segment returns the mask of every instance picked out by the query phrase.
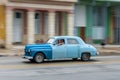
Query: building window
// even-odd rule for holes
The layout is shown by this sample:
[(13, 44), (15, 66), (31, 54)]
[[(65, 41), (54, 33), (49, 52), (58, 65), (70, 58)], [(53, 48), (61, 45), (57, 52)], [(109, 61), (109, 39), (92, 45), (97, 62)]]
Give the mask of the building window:
[(48, 34), (48, 28), (49, 30), (48, 25), (48, 13), (46, 11), (44, 17), (45, 15), (45, 22), (44, 20), (45, 27), (44, 31), (45, 29), (45, 34)]
[(20, 12), (16, 12), (16, 18), (21, 18), (21, 13)]
[(100, 27), (105, 26), (106, 14), (105, 7), (97, 6), (96, 5), (93, 9), (93, 21), (94, 19), (93, 25), (96, 26), (102, 26)]
[(39, 13), (36, 13), (35, 15), (35, 19), (39, 19), (40, 17)]
[(41, 13), (36, 13), (35, 16), (35, 34), (40, 34), (41, 26), (41, 17), (40, 19)]
[(105, 31), (106, 27), (105, 29), (106, 23), (106, 14), (107, 14), (106, 10), (107, 12), (106, 7), (100, 6), (96, 6), (94, 7), (93, 8), (93, 22), (92, 35), (92, 39), (97, 40), (101, 40), (105, 39)]

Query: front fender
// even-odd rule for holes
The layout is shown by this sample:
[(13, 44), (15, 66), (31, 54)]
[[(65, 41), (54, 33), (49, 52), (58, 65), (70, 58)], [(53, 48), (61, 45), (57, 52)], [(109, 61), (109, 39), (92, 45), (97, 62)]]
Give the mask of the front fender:
[(33, 48), (35, 49), (31, 49), (31, 53), (33, 57), (38, 53), (43, 53), (44, 56), (45, 54), (45, 58), (48, 59), (52, 59), (52, 49), (50, 48)]

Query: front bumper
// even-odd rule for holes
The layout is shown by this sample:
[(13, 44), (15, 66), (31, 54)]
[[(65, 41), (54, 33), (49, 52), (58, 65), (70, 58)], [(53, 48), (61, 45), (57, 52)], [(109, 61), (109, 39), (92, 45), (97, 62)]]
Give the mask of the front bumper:
[(21, 58), (29, 59), (33, 59), (33, 57), (28, 56), (24, 56)]

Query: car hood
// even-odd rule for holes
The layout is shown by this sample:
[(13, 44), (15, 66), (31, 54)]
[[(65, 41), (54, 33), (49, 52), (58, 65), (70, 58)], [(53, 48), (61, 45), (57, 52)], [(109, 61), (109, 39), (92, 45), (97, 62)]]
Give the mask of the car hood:
[(50, 48), (52, 47), (48, 44), (29, 44), (25, 46), (25, 49), (29, 49), (36, 48)]

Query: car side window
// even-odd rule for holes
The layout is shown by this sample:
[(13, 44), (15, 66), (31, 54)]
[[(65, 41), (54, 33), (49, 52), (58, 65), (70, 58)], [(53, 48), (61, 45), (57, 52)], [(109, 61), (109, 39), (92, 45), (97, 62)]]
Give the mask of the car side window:
[(67, 39), (67, 43), (70, 44), (79, 44), (79, 42), (75, 39)]
[(61, 45), (65, 44), (65, 40), (63, 39), (60, 39), (56, 40), (56, 42), (57, 45)]

